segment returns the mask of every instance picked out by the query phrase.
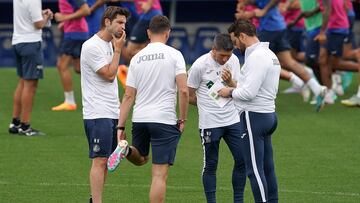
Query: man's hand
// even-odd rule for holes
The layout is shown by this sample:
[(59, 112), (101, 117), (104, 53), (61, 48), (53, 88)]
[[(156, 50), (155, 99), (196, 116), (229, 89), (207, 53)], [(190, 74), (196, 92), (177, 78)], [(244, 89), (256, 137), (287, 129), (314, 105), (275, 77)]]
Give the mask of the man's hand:
[(118, 144), (120, 141), (121, 140), (126, 140), (126, 134), (124, 130), (118, 130), (117, 133), (117, 138)]
[(148, 2), (140, 2), (140, 6), (142, 11), (144, 14), (149, 12), (150, 8), (151, 10), (152, 5), (150, 1), (146, 1)]
[(183, 133), (185, 125), (185, 120), (178, 119), (180, 120), (177, 121), (177, 125), (181, 133)]
[(258, 18), (264, 17), (263, 16), (267, 13), (262, 9), (255, 9), (254, 12), (255, 12), (255, 16)]
[(226, 98), (231, 97), (232, 92), (234, 89), (235, 88), (230, 88), (226, 87), (221, 89), (218, 91), (218, 94), (222, 97)]
[(226, 69), (225, 67), (222, 71), (221, 77), (224, 82), (226, 82), (226, 84), (230, 86), (230, 85), (232, 82), (232, 75), (230, 69), (226, 67)]
[(114, 34), (112, 35), (113, 39), (112, 38), (112, 43), (114, 47), (114, 51), (116, 52), (120, 52), (125, 43), (126, 35), (125, 30), (123, 30), (120, 36), (120, 37), (115, 36)]
[(65, 19), (65, 15), (61, 13), (57, 12), (56, 14), (55, 12), (55, 20), (58, 22), (63, 22)]
[(320, 32), (314, 39), (314, 41), (317, 41), (321, 44), (325, 44), (325, 43), (327, 39), (326, 34), (324, 32)]
[(54, 15), (52, 11), (49, 9), (44, 9), (42, 12), (43, 17), (49, 20), (53, 19)]

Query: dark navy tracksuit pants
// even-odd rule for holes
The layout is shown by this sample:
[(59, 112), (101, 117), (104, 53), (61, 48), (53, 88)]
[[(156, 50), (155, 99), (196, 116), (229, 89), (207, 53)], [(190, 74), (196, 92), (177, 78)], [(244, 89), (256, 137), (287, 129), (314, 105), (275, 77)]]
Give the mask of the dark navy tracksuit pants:
[(241, 113), (241, 127), (242, 133), (241, 148), (246, 167), (246, 173), (250, 180), (255, 202), (257, 203), (261, 202), (274, 203), (278, 203), (278, 191), (273, 159), (273, 153), (271, 140), (271, 136), (277, 126), (277, 120), (276, 113), (259, 113), (246, 111)]
[(208, 203), (216, 203), (216, 173), (218, 161), (219, 150), (219, 146), (221, 138), (223, 138), (228, 146), (231, 152), (234, 159), (234, 166), (232, 174), (232, 178), (233, 194), (234, 203), (243, 203), (243, 196), (246, 180), (245, 164), (244, 163), (243, 156), (241, 153), (241, 130), (239, 122), (229, 126), (207, 129), (200, 129), (200, 134), (204, 152), (204, 166), (203, 170), (202, 175), (203, 184), (206, 197)]

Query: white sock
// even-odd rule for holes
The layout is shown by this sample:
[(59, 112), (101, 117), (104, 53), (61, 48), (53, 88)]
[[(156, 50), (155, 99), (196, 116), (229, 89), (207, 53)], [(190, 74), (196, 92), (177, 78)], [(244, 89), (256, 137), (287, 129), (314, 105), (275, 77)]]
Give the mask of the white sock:
[(65, 103), (71, 104), (74, 105), (76, 104), (74, 95), (74, 91), (70, 91), (68, 92), (64, 92), (65, 99)]
[(321, 85), (317, 82), (315, 78), (311, 78), (307, 83), (307, 84), (314, 94), (315, 95), (319, 95), (321, 90)]
[(293, 85), (293, 86), (301, 88), (304, 86), (304, 82), (297, 76), (293, 73), (289, 73), (291, 74), (290, 81)]
[(359, 97), (360, 99), (360, 84), (358, 87), (357, 97)]
[(304, 66), (305, 70), (310, 74), (311, 78), (315, 78), (315, 76), (313, 70), (309, 67), (305, 65)]

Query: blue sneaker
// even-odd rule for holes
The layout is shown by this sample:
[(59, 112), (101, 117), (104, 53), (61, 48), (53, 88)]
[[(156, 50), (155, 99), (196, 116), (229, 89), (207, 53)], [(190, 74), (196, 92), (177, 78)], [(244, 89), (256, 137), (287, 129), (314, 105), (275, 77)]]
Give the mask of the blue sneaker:
[(324, 99), (327, 92), (327, 87), (325, 86), (321, 86), (321, 89), (319, 95), (316, 96), (316, 103), (315, 108), (316, 112), (318, 112), (323, 108), (325, 104), (325, 100)]

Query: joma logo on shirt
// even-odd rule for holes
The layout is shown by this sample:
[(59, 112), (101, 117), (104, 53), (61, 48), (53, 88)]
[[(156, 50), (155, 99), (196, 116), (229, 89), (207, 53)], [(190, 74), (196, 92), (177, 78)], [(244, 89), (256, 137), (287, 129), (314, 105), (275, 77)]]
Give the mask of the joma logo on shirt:
[(139, 57), (137, 62), (138, 64), (142, 62), (143, 61), (148, 61), (161, 59), (165, 59), (164, 57), (164, 53), (157, 53), (153, 54), (145, 55)]
[(280, 63), (278, 59), (272, 59), (273, 61), (273, 65), (280, 65)]

